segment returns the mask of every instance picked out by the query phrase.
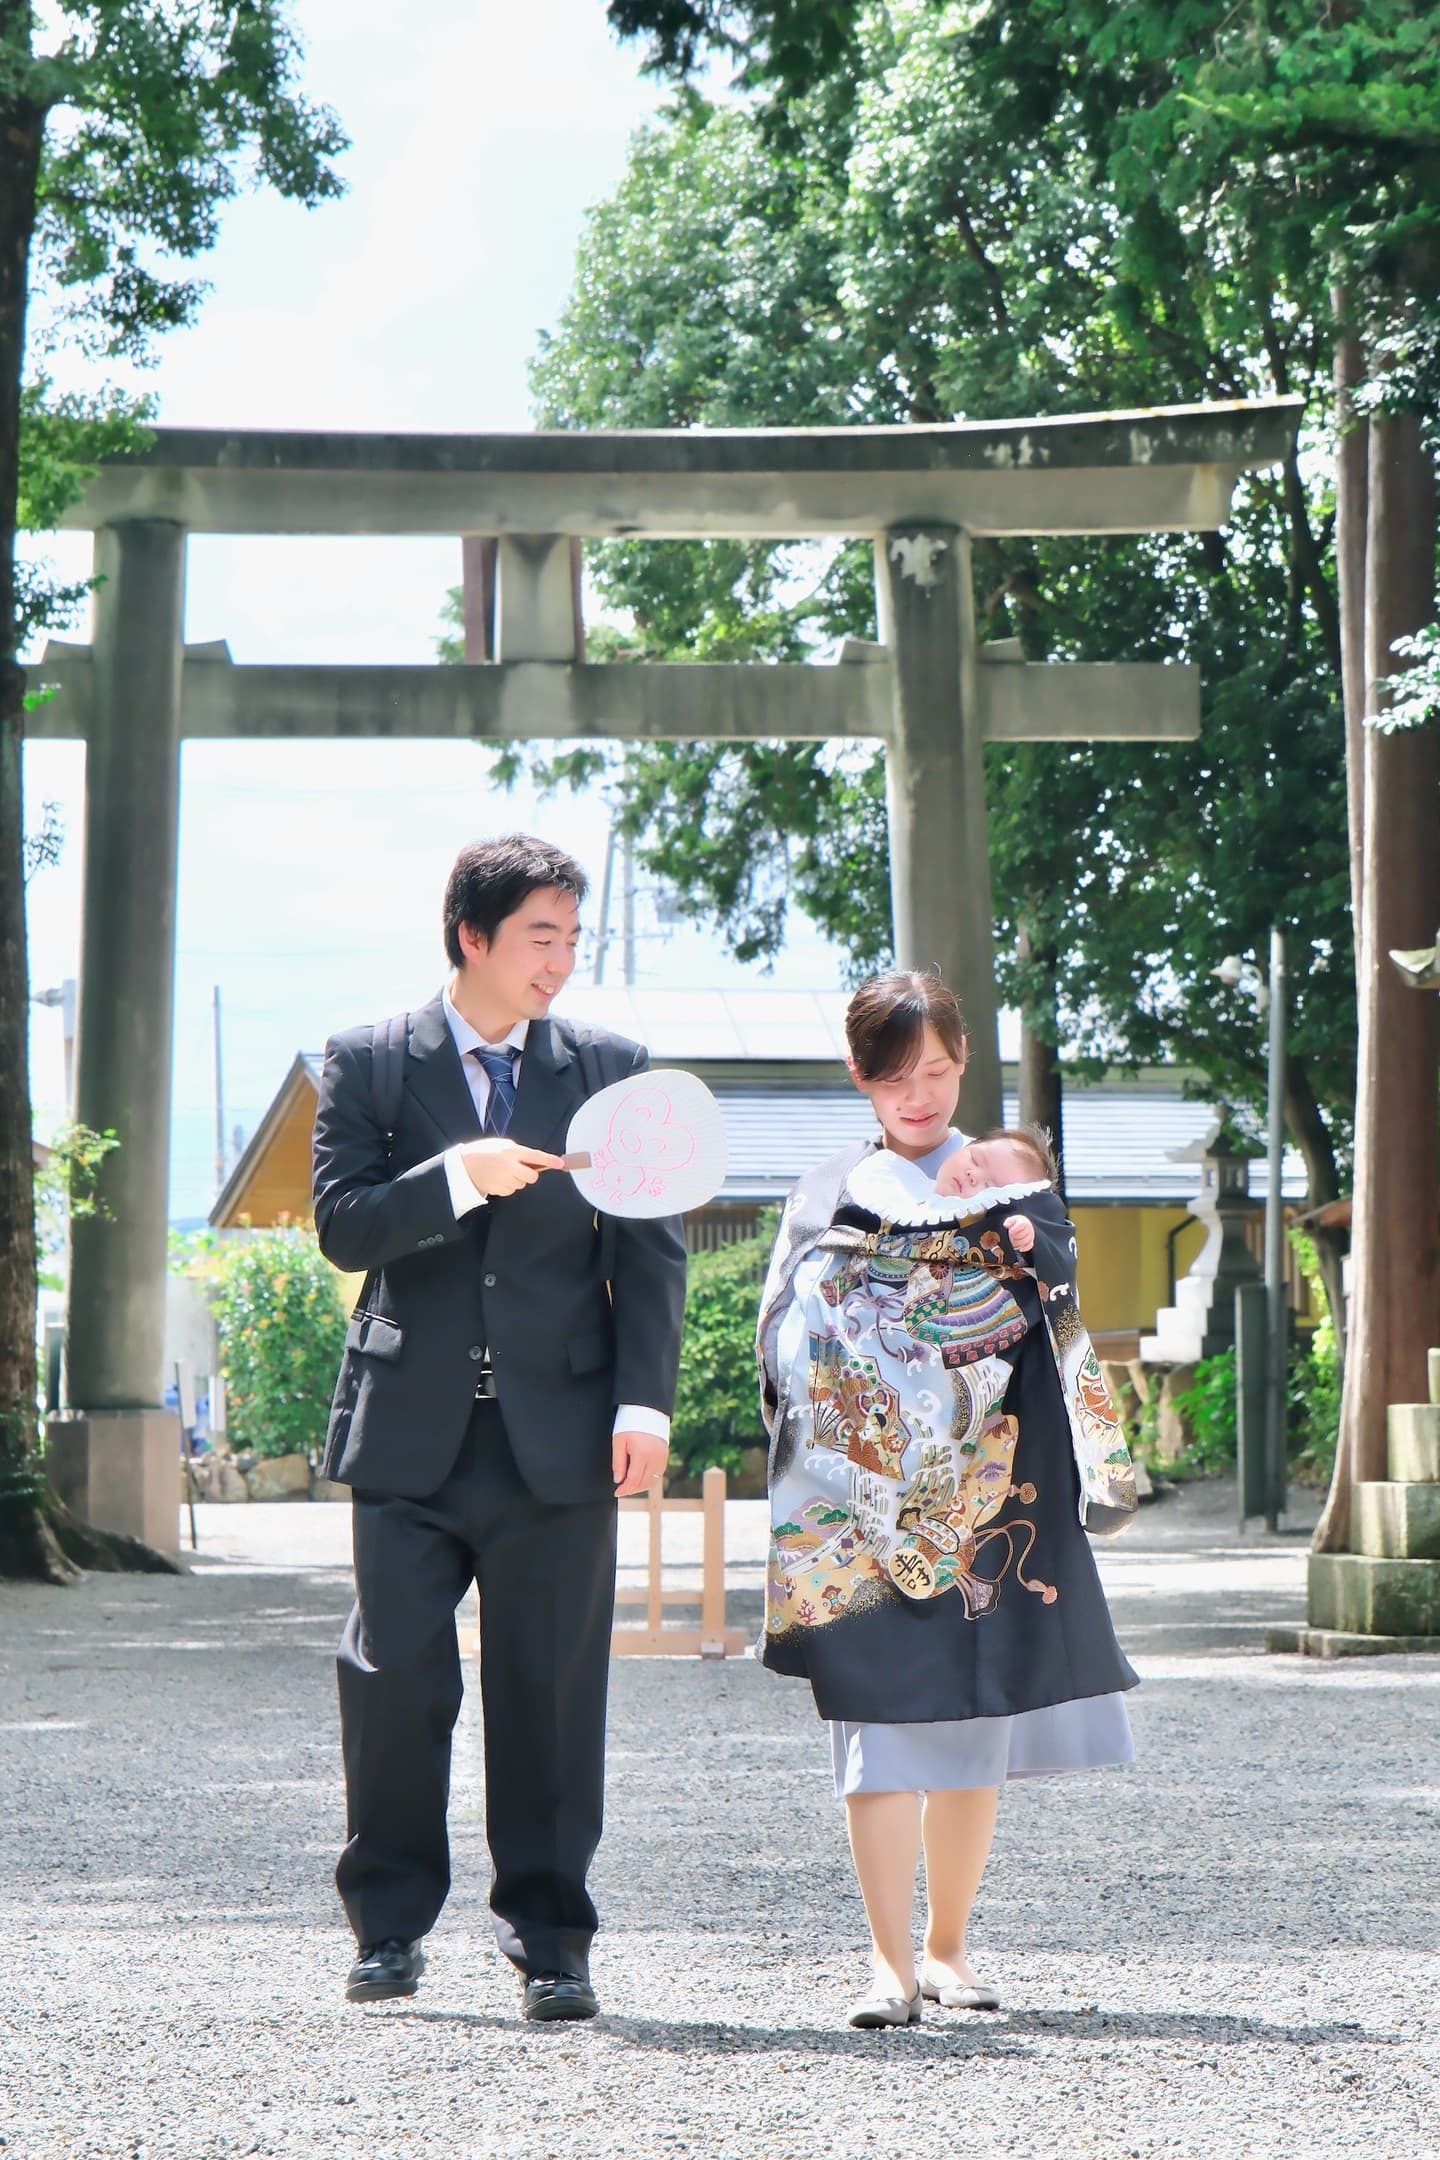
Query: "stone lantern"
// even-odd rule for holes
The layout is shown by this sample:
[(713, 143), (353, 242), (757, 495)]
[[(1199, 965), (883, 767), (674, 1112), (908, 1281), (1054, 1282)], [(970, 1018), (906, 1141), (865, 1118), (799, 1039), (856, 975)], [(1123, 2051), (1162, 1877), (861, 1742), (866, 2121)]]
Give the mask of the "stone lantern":
[(1200, 1161), (1201, 1190), (1188, 1204), (1188, 1211), (1207, 1227), (1206, 1242), (1176, 1289), (1176, 1303), (1157, 1312), (1154, 1334), (1140, 1338), (1140, 1359), (1143, 1365), (1189, 1366), (1235, 1345), (1235, 1291), (1240, 1285), (1263, 1280), (1262, 1269), (1246, 1242), (1245, 1227), (1263, 1205), (1249, 1195), (1248, 1162), (1264, 1151), (1222, 1118), (1206, 1137), (1169, 1155), (1175, 1161)]

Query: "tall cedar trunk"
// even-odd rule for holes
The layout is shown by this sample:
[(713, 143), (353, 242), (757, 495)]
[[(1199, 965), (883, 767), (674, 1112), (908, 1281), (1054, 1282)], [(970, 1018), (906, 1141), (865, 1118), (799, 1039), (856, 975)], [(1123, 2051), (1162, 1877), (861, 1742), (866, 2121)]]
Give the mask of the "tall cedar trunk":
[(16, 529), (18, 508), (20, 403), (30, 256), (45, 114), (22, 97), (30, 29), (30, 7), (0, 0), (0, 59), (5, 63), (0, 94), (0, 1573), (64, 1574), (44, 1517), (35, 1454), (35, 1345), (36, 1277), (31, 1106), (28, 1081), (28, 979), (25, 923), (22, 776), (25, 678), (17, 663)]
[(1064, 1198), (1063, 1114), (1063, 1082), (1056, 1044), (1056, 1011), (1055, 964), (1053, 955), (1036, 952), (1029, 930), (1022, 923), (1017, 937), (1017, 956), (1023, 967), (1042, 963), (1047, 968), (1047, 991), (1043, 1009), (1032, 1001), (1022, 1013), (1018, 1082), (1019, 1122), (1043, 1127), (1049, 1134), (1060, 1173), (1060, 1192)]
[(1352, 916), (1357, 984), (1359, 980), (1362, 898), (1365, 673), (1366, 549), (1369, 444), (1367, 423), (1354, 412), (1352, 392), (1364, 373), (1361, 342), (1346, 331), (1349, 295), (1338, 289), (1332, 297), (1339, 333), (1335, 347), (1334, 370), (1337, 436), (1335, 545), (1339, 598), (1341, 663), (1346, 745), (1347, 808)]
[[(1440, 997), (1408, 989), (1387, 957), (1390, 948), (1426, 945), (1440, 923), (1440, 728), (1434, 722), (1388, 735), (1373, 727), (1364, 730), (1364, 809), (1351, 1335), (1334, 1478), (1315, 1541), (1317, 1550), (1342, 1551), (1348, 1542), (1353, 1484), (1386, 1478), (1386, 1411), (1389, 1404), (1426, 1399), (1426, 1351), (1440, 1336), (1440, 1267), (1437, 1263), (1437, 1081), (1440, 1077)], [(1436, 522), (1435, 475), (1415, 416), (1372, 417), (1369, 428), (1365, 670), (1368, 685), (1398, 670), (1393, 641), (1423, 628), (1433, 617)], [(1377, 710), (1377, 693), (1369, 686), (1366, 707)]]

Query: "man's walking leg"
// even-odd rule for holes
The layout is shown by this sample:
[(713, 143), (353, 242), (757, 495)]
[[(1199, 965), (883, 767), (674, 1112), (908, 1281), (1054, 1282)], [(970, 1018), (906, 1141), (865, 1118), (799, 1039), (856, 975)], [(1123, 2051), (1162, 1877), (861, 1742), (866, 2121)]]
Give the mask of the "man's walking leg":
[(614, 1597), (616, 1512), (613, 1500), (555, 1507), (536, 1500), (523, 1485), (502, 1434), (497, 1431), (491, 1467), (510, 1487), (508, 1503), (493, 1513), (479, 1552), (481, 1671), (485, 1734), (487, 1832), (496, 1875), (490, 1900), (498, 1944), (524, 1974), (588, 1976), (589, 1948), (598, 1920), (585, 1881), (602, 1829), (606, 1702)]
[(453, 1614), (472, 1574), (467, 1545), (446, 1524), (434, 1503), (356, 1496), (353, 1506), (357, 1601), (347, 1623), (337, 1659), (347, 1798), (347, 1841), (336, 1871), (337, 1886), (359, 1945), (416, 1944), (432, 1927), (449, 1890), (448, 1808), (451, 1736), (463, 1695)]

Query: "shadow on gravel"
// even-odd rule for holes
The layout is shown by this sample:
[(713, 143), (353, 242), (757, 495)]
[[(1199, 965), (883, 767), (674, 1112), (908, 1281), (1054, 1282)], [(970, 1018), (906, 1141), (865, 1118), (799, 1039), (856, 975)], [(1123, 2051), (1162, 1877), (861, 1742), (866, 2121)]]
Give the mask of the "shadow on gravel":
[[(669, 2021), (603, 2013), (593, 2023), (569, 2028), (574, 2035), (586, 2031), (648, 2050), (679, 2054), (787, 2051), (839, 2057), (861, 2056), (881, 2046), (962, 2046), (967, 2053), (1003, 2055), (1017, 2053), (1017, 2043), (1034, 2039), (1192, 2042), (1209, 2046), (1264, 2046), (1397, 2045), (1399, 2035), (1369, 2031), (1353, 2020), (1307, 2025), (1275, 2025), (1261, 2019), (1193, 2014), (1129, 2013), (1085, 2009), (1074, 2011), (1024, 2011), (939, 2020), (893, 2031), (871, 2032), (791, 2026), (757, 2027), (730, 2023)], [(517, 2016), (418, 2009), (393, 2005), (389, 2015), (482, 2030), (530, 2034), (537, 2030)]]

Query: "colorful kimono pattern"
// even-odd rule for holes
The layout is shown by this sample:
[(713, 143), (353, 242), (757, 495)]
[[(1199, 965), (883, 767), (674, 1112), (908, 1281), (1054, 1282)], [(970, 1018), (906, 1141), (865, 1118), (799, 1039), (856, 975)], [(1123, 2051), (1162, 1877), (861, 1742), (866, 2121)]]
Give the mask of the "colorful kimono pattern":
[[(1073, 1299), (1073, 1239), (1055, 1195), (1038, 1186), (978, 1214), (970, 1203), (949, 1203), (950, 1220), (895, 1224), (872, 1206), (877, 1197), (900, 1207), (919, 1196), (887, 1164), (843, 1182), (827, 1225), (813, 1225), (800, 1251), (786, 1251), (784, 1226), (761, 1323), (762, 1373), (771, 1427), (772, 1528), (762, 1658), (776, 1669), (810, 1673), (823, 1716), (947, 1718), (1025, 1708), (1134, 1683), (1115, 1643), (1080, 1522), (1087, 1509), (1121, 1519), (1134, 1490), (1128, 1455)], [(990, 1683), (964, 1648), (945, 1647), (954, 1625), (987, 1631), (1005, 1607), (1055, 1608), (1063, 1593), (1102, 1651), (1077, 1687), (1068, 1631), (1021, 1625), (1024, 1649), (1021, 1674)], [(887, 1713), (863, 1644), (878, 1652), (923, 1643), (919, 1664), (906, 1648), (908, 1708)], [(1036, 1251), (1020, 1259), (998, 1229), (1013, 1204), (1036, 1222)], [(918, 1623), (931, 1610), (945, 1626), (904, 1633), (906, 1612)]]

